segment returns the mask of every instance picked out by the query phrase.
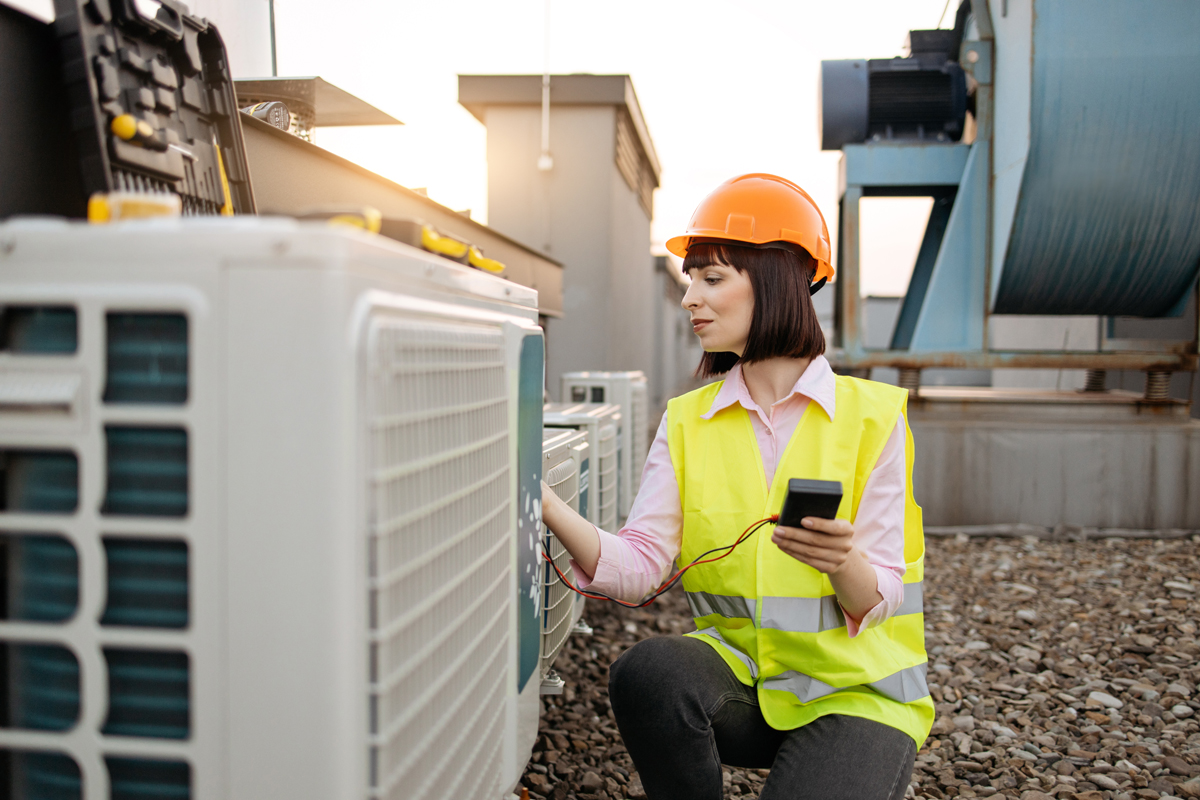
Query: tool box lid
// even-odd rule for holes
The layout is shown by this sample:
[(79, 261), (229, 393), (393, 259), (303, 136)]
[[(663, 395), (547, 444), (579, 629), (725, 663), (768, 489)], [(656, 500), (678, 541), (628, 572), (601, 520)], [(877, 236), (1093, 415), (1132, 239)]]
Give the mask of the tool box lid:
[(236, 100), (225, 46), (217, 29), (178, 0), (55, 0), (55, 30), (85, 192), (166, 191), (181, 195), (184, 214), (255, 213), (255, 207)]

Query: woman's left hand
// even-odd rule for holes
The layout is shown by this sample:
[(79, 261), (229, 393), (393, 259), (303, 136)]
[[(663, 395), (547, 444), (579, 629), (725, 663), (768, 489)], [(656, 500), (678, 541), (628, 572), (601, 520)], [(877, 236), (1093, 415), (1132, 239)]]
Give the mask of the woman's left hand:
[(802, 520), (802, 528), (777, 526), (772, 535), (772, 541), (785, 553), (827, 575), (835, 575), (841, 572), (849, 561), (854, 550), (852, 542), (854, 531), (852, 524), (844, 519), (825, 519), (814, 517), (807, 517)]

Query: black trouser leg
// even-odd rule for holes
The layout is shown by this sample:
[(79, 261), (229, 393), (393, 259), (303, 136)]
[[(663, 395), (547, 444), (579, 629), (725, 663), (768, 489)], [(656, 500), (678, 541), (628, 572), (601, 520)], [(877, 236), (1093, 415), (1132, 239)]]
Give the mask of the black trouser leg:
[(916, 753), (915, 741), (902, 731), (872, 720), (844, 715), (831, 715), (821, 717), (802, 727), (788, 732), (779, 749), (759, 800), (902, 800), (908, 787)]
[[(649, 800), (721, 800), (722, 792), (721, 756), (732, 762), (742, 760), (731, 756), (759, 756), (761, 768), (769, 765), (783, 735), (763, 722), (752, 687), (743, 686), (711, 646), (691, 638), (674, 636), (645, 639), (626, 652), (610, 668), (610, 699), (624, 743), (636, 766)], [(716, 719), (725, 724), (713, 726)]]
[(761, 800), (801, 799), (896, 800), (903, 797), (916, 753), (912, 739), (896, 729), (868, 720), (842, 716), (825, 717), (794, 731), (776, 731), (763, 720), (754, 689), (740, 684), (721, 657), (704, 642), (686, 637), (659, 637), (642, 641), (620, 657), (610, 668), (610, 698), (621, 734), (651, 800), (719, 800), (722, 796), (721, 763), (748, 768), (772, 768)]

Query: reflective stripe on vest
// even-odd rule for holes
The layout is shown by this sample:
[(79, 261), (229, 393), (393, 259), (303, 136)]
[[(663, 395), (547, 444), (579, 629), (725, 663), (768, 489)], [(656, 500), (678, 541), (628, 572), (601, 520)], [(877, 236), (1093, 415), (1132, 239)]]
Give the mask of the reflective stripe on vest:
[(748, 668), (752, 679), (757, 679), (758, 675), (758, 668), (754, 661), (746, 654), (736, 647), (732, 645), (722, 637), (718, 630), (714, 627), (710, 627), (694, 632), (698, 635), (707, 635), (720, 642), (725, 648), (730, 653), (737, 658)]
[(688, 603), (694, 617), (698, 618), (715, 614), (732, 619), (754, 619), (755, 613), (755, 599), (734, 596), (718, 595), (698, 591), (686, 593)]
[[(835, 595), (827, 595), (819, 598), (797, 597), (763, 597), (760, 627), (798, 633), (817, 633), (846, 627), (845, 617)], [(699, 618), (715, 614), (730, 619), (755, 619), (755, 600), (751, 598), (697, 592), (687, 592), (687, 597), (693, 616)], [(893, 617), (923, 612), (923, 582), (903, 584), (904, 598)]]
[[(919, 664), (865, 685), (869, 688), (891, 699), (901, 703), (909, 703), (930, 696), (926, 678), (927, 664)], [(833, 687), (810, 676), (794, 671), (790, 671), (768, 678), (763, 681), (764, 688), (786, 691), (796, 696), (799, 702), (806, 703), (834, 693), (851, 689), (856, 687)]]

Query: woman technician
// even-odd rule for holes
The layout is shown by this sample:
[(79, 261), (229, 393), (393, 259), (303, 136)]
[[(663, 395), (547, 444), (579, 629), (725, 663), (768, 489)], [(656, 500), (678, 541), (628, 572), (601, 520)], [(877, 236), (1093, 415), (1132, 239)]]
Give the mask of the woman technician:
[(833, 275), (827, 227), (817, 206), (801, 188), (777, 176), (751, 173), (725, 182), (699, 205), (685, 234), (666, 243), (692, 280), (683, 302), (706, 352), (697, 373), (704, 378), (726, 373), (726, 379), (671, 400), (647, 459), (640, 489), (626, 525), (617, 535), (597, 530), (549, 492), (544, 492), (544, 521), (570, 551), (580, 587), (631, 602), (647, 596), (669, 575), (673, 563), (688, 564), (706, 551), (730, 545), (754, 523), (778, 514), (791, 477), (841, 481), (844, 493), (835, 521), (806, 517), (801, 528), (778, 527), (747, 539), (718, 561), (696, 565), (681, 578), (698, 632), (643, 640), (620, 657), (610, 669), (610, 698), (621, 734), (650, 799), (716, 800), (723, 795), (721, 764), (770, 770), (761, 799), (897, 800), (905, 795), (917, 747), (928, 735), (935, 711), (926, 686), (921, 587), (923, 555), (921, 512), (911, 492), (912, 441), (905, 421), (906, 391), (882, 384), (834, 375), (823, 354), (826, 345), (809, 295)]

